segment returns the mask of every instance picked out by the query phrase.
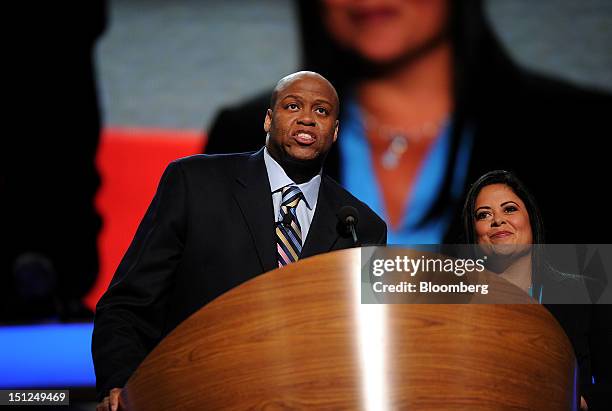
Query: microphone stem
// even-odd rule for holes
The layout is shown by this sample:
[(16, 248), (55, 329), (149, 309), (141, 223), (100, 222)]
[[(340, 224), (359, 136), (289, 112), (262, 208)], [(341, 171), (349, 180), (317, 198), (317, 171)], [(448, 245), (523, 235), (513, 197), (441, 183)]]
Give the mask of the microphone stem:
[(350, 224), (349, 226), (353, 239), (355, 246), (357, 243), (357, 238), (355, 228), (353, 224)]

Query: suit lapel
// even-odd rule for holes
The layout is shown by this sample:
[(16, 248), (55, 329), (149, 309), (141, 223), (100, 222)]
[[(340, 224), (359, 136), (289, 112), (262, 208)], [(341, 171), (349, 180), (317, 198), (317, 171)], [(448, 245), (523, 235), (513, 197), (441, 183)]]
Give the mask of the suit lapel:
[(243, 214), (253, 239), (263, 271), (269, 271), (278, 267), (276, 256), (276, 243), (274, 231), (274, 215), (270, 185), (263, 157), (263, 148), (249, 157), (243, 170), (238, 171), (233, 191), (234, 196)]
[(326, 177), (323, 175), (320, 188), (315, 212), (300, 258), (304, 258), (327, 252), (333, 249), (339, 237), (337, 229), (338, 220), (336, 214), (338, 206), (335, 203), (334, 198), (329, 192), (329, 187), (326, 181)]

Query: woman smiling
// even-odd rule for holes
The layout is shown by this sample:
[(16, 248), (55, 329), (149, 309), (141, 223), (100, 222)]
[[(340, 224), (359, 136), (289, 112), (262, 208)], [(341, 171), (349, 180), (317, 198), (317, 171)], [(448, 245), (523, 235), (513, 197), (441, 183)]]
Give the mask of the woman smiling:
[(508, 171), (496, 170), (484, 174), (471, 187), (467, 195), (463, 210), (464, 237), (467, 243), (479, 245), (477, 253), (484, 253), (487, 257), (486, 268), (527, 292), (541, 303), (552, 302), (545, 306), (557, 320), (568, 336), (573, 346), (579, 366), (579, 378), (581, 398), (580, 405), (581, 410), (605, 409), (602, 404), (609, 404), (610, 370), (604, 358), (609, 358), (609, 348), (612, 344), (612, 331), (610, 327), (609, 305), (591, 304), (585, 283), (588, 279), (581, 276), (561, 272), (553, 267), (544, 257), (544, 229), (542, 217), (533, 197), (519, 179)]

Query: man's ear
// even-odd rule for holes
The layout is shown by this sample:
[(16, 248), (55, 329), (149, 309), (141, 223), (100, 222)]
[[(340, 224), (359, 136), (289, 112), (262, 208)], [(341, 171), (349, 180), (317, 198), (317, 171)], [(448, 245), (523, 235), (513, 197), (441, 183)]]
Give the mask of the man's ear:
[(339, 120), (336, 120), (335, 125), (333, 140), (334, 143), (337, 139), (338, 134), (339, 130)]
[(265, 118), (264, 123), (264, 130), (267, 134), (270, 130), (270, 128), (272, 120), (272, 111), (271, 109), (267, 109)]

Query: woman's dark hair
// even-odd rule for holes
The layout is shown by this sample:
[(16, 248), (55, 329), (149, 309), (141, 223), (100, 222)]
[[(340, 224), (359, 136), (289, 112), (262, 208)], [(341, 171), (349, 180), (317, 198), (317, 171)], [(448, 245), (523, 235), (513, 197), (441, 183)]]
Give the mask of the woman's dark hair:
[(538, 207), (534, 199), (525, 186), (513, 173), (503, 170), (496, 170), (488, 172), (479, 178), (470, 188), (467, 194), (463, 210), (462, 217), (464, 228), (464, 242), (470, 244), (475, 244), (476, 242), (474, 215), (477, 196), (484, 187), (494, 184), (503, 184), (509, 187), (524, 203), (529, 216), (532, 233), (532, 240), (533, 244), (544, 244), (544, 228), (542, 218)]
[[(454, 116), (469, 120), (476, 113), (486, 109), (488, 100), (492, 93), (498, 96), (506, 91), (506, 87), (511, 88), (507, 79), (518, 76), (518, 70), (492, 29), (486, 16), (483, 0), (448, 0), (449, 15), (446, 32), (452, 44), (453, 63), (452, 67), (454, 107), (461, 110)], [(352, 51), (344, 48), (336, 42), (325, 26), (323, 19), (323, 6), (321, 0), (296, 0), (299, 32), (301, 43), (301, 68), (323, 74), (336, 88), (340, 95), (344, 94), (345, 88), (362, 78), (381, 74), (376, 70), (393, 70), (393, 64), (388, 67), (373, 67), (365, 60)]]

